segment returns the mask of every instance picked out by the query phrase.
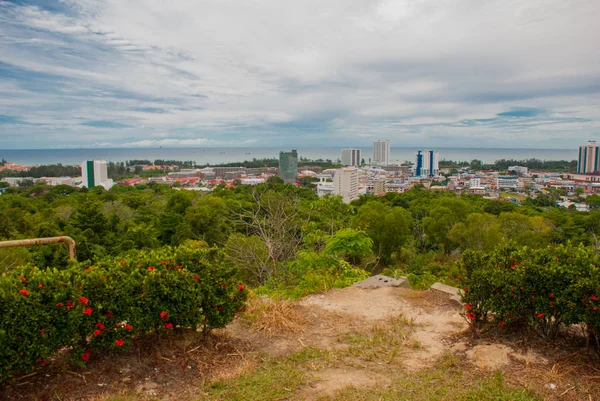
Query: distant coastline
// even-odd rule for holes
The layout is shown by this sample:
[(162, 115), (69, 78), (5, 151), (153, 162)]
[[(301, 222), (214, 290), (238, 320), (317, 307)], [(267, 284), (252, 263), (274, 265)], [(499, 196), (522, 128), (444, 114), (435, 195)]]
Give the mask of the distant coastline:
[[(77, 165), (85, 160), (98, 159), (115, 162), (119, 162), (136, 159), (146, 159), (152, 161), (157, 159), (172, 160), (188, 160), (195, 161), (198, 165), (242, 162), (247, 160), (269, 158), (277, 158), (280, 150), (297, 149), (300, 157), (316, 160), (321, 159), (337, 160), (341, 157), (341, 147), (296, 147), (282, 148), (278, 147), (202, 148), (125, 148), (65, 149), (22, 149), (0, 150), (0, 158), (23, 165), (46, 165), (50, 164)], [(430, 149), (438, 151), (440, 155), (440, 160), (469, 161), (477, 159), (485, 163), (492, 163), (497, 160), (504, 159), (524, 160), (533, 158), (543, 160), (577, 160), (577, 148), (569, 149), (517, 149), (481, 148), (391, 147), (391, 163), (400, 163), (414, 160), (414, 152), (420, 149)], [(372, 147), (356, 147), (362, 149), (362, 156), (367, 162), (372, 155)], [(347, 145), (342, 147), (352, 147)]]

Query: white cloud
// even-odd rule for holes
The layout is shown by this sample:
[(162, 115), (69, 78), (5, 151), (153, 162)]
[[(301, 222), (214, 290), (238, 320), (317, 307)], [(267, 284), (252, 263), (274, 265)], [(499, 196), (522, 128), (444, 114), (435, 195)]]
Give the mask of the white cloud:
[[(274, 0), (238, 1), (158, 0), (64, 0), (69, 9), (62, 14), (34, 7), (0, 3), (0, 60), (10, 73), (0, 73), (0, 115), (8, 115), (61, 132), (58, 141), (90, 143), (99, 136), (101, 142), (127, 146), (205, 146), (207, 142), (267, 145), (275, 138), (310, 139), (314, 144), (347, 135), (365, 143), (380, 134), (407, 145), (439, 143), (431, 138), (446, 135), (457, 140), (497, 135), (499, 143), (505, 143), (505, 132), (517, 132), (514, 146), (536, 146), (539, 133), (546, 133), (549, 143), (564, 147), (564, 136), (557, 127), (578, 127), (573, 139), (580, 141), (597, 132), (600, 110), (590, 107), (600, 94), (600, 56), (594, 41), (600, 32), (595, 16), (600, 15), (600, 3), (593, 0), (507, 1), (441, 0), (308, 0), (301, 2)], [(455, 126), (462, 120), (491, 118), (514, 107), (546, 108), (550, 115), (538, 118), (539, 124), (511, 120), (476, 130)], [(132, 126), (126, 134), (109, 129), (81, 126), (82, 122), (99, 120)], [(28, 132), (28, 140), (43, 141), (43, 128), (19, 127), (20, 132)], [(0, 124), (0, 147), (9, 143), (4, 133), (15, 128)], [(582, 120), (557, 123), (568, 111)], [(320, 136), (301, 136), (320, 129)]]

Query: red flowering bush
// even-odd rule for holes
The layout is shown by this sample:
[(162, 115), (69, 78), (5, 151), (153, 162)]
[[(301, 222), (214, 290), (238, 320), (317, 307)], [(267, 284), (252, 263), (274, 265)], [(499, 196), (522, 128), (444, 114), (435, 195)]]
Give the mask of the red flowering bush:
[(504, 243), (488, 254), (470, 251), (464, 253), (461, 261), (462, 269), (465, 273), (462, 281), (465, 286), (463, 297), (463, 302), (467, 303), (467, 313), (476, 313), (466, 317), (475, 324), (494, 318), (500, 327), (518, 322), (526, 325), (546, 337), (553, 338), (562, 325), (583, 324), (591, 336), (598, 344), (600, 327), (600, 315), (593, 309), (600, 307), (598, 300), (600, 289), (600, 257), (590, 248), (568, 245), (535, 250), (517, 246), (513, 243)]
[[(0, 277), (0, 382), (15, 374), (30, 371), (41, 362), (51, 357), (60, 349), (71, 347), (74, 358), (86, 363), (93, 354), (102, 350), (127, 347), (136, 335), (153, 332), (163, 335), (182, 329), (203, 330), (224, 326), (232, 320), (235, 312), (242, 308), (247, 294), (238, 281), (235, 269), (223, 266), (221, 251), (214, 249), (181, 247), (177, 248), (167, 247), (159, 250), (130, 252), (117, 258), (108, 258), (97, 262), (91, 270), (88, 263), (73, 263), (63, 270), (28, 267), (18, 268)], [(152, 271), (147, 266), (155, 266)]]

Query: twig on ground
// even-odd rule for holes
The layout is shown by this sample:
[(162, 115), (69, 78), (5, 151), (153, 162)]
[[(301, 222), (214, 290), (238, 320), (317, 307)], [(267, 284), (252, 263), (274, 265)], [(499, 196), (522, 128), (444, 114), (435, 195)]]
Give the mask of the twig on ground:
[(33, 372), (33, 373), (17, 378), (16, 381), (18, 381), (26, 378), (31, 377), (35, 375), (37, 375), (38, 372)]

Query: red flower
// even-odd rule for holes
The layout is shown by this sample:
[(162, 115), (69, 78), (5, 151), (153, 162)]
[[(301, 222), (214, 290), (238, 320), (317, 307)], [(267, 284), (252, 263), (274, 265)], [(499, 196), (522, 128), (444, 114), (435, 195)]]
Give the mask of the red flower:
[(67, 304), (67, 309), (70, 309), (74, 307), (74, 303), (70, 301), (68, 301)]
[(199, 277), (198, 275), (194, 275), (193, 279), (196, 281), (198, 281)]
[(63, 307), (63, 303), (61, 302), (57, 303), (56, 302), (56, 307)]
[(154, 271), (155, 267), (153, 266), (149, 266), (148, 269), (150, 271)]
[(132, 326), (128, 324), (126, 324), (124, 328), (124, 329), (128, 331), (132, 331)]
[(101, 330), (97, 330), (99, 329), (95, 330), (93, 335), (95, 336), (93, 337), (97, 337), (101, 335)]
[(88, 300), (87, 298), (82, 296), (82, 297), (79, 298), (79, 302), (83, 305), (87, 305), (88, 304)]
[(239, 285), (238, 288), (239, 292), (240, 291), (244, 290), (244, 286), (243, 285)]
[(39, 285), (38, 283), (38, 288), (42, 289), (44, 286), (41, 282)]
[(85, 361), (86, 362), (88, 362), (90, 356), (92, 352), (92, 350), (91, 348), (87, 350), (81, 355), (81, 359)]
[(178, 265), (177, 268), (179, 270), (181, 270), (183, 267), (180, 265)]
[(555, 294), (554, 293), (550, 293), (549, 296), (552, 300), (553, 299), (555, 298)]
[(457, 279), (459, 282), (462, 278), (463, 277), (459, 275), (458, 277), (457, 275)]
[(113, 311), (112, 313), (109, 309), (106, 313), (107, 318), (110, 319), (113, 317)]
[(45, 336), (46, 335), (45, 328), (42, 328), (40, 332), (41, 337), (42, 336)]
[(536, 316), (541, 319), (542, 318), (545, 316), (545, 313), (537, 313)]
[(598, 311), (598, 307), (593, 307), (592, 310), (593, 312), (597, 312)]
[(532, 300), (535, 299), (535, 296), (532, 295), (531, 298)]
[(94, 312), (93, 311), (90, 307), (86, 307), (83, 311), (84, 314), (86, 315), (90, 315)]
[(118, 347), (120, 347), (124, 345), (125, 343), (126, 342), (122, 339), (118, 339), (115, 341), (115, 345)]
[(173, 325), (172, 323), (169, 323), (165, 324), (164, 328), (166, 329), (170, 329), (174, 326)]
[(517, 295), (514, 295), (513, 298), (516, 299), (517, 299)]
[(165, 261), (161, 261), (160, 264), (163, 265), (167, 265), (167, 262)]
[(473, 308), (471, 304), (467, 304), (466, 303), (465, 308), (467, 311), (472, 311)]
[(21, 294), (25, 296), (29, 296), (30, 295), (28, 291), (26, 289), (22, 289), (18, 292)]
[(502, 321), (498, 323), (499, 328), (500, 327), (502, 327), (506, 326), (507, 323), (504, 321)]
[(24, 276), (20, 275), (18, 277), (22, 282), (26, 282), (27, 280)]
[(120, 264), (121, 262), (121, 265), (125, 265), (126, 263), (126, 261), (125, 260), (121, 260)]
[(97, 328), (101, 330), (104, 330), (105, 329), (105, 325), (103, 323), (99, 322), (94, 326)]
[(592, 301), (596, 301), (597, 299), (598, 298), (594, 295), (590, 296), (590, 298)]
[(160, 313), (160, 318), (163, 319), (167, 317), (168, 313), (169, 312), (163, 311), (161, 312)]
[(468, 313), (467, 312), (466, 316), (469, 320), (474, 321), (476, 317), (476, 314), (472, 312)]
[(141, 295), (141, 297), (144, 297), (146, 294), (144, 291)]

